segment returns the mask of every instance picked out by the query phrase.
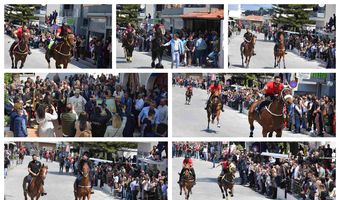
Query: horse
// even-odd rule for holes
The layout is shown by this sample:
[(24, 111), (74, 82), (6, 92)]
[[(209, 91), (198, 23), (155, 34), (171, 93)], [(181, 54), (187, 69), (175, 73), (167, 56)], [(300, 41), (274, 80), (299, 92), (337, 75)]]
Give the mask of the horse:
[[(161, 64), (164, 51), (164, 47), (162, 45), (164, 44), (164, 40), (163, 35), (161, 28), (160, 28), (156, 30), (155, 37), (151, 42), (152, 42), (152, 46), (151, 50), (152, 56), (152, 60), (151, 67), (154, 68), (158, 66), (158, 67), (162, 67), (162, 64)], [(156, 59), (158, 59), (158, 63), (156, 65), (155, 63)]]
[(185, 94), (186, 98), (185, 104), (188, 105), (190, 105), (191, 98), (193, 94), (192, 95), (192, 91), (187, 90)]
[(282, 135), (282, 130), (284, 127), (284, 120), (283, 109), (285, 105), (291, 103), (291, 102), (293, 98), (291, 95), (285, 95), (285, 92), (290, 89), (285, 89), (281, 91), (280, 95), (276, 96), (274, 100), (267, 106), (265, 106), (263, 110), (259, 111), (259, 115), (255, 110), (257, 106), (258, 106), (261, 101), (257, 101), (251, 104), (248, 114), (248, 120), (250, 127), (250, 137), (253, 137), (253, 132), (255, 128), (254, 125), (254, 121), (257, 121), (262, 127), (262, 133), (263, 137), (272, 137), (274, 131), (275, 133), (276, 131), (276, 137), (281, 137)]
[(20, 67), (20, 69), (22, 69), (26, 60), (29, 50), (29, 37), (30, 37), (29, 33), (24, 32), (23, 35), (22, 39), (17, 43), (11, 52), (10, 50), (10, 56), (12, 65), (12, 69), (17, 69), (17, 66), (19, 61), (21, 62)]
[[(244, 67), (244, 61), (246, 64), (246, 68), (250, 68), (249, 67), (250, 60), (253, 54), (254, 48), (256, 41), (256, 37), (254, 34), (249, 42), (247, 41), (244, 46), (243, 49), (241, 47), (241, 55), (242, 63), (242, 67)], [(243, 57), (245, 57), (245, 61), (244, 59)]]
[(45, 56), (45, 58), (48, 63), (48, 68), (52, 68), (50, 66), (50, 58), (54, 58), (55, 60), (55, 65), (57, 69), (61, 69), (63, 67), (61, 67), (62, 65), (65, 70), (67, 68), (69, 61), (70, 63), (70, 59), (72, 56), (72, 51), (74, 47), (75, 43), (75, 37), (73, 33), (68, 33), (64, 40), (60, 43), (56, 45), (51, 47), (51, 49), (46, 51)]
[(18, 164), (23, 164), (24, 157), (24, 153), (19, 153), (19, 160)]
[(194, 178), (193, 176), (190, 172), (189, 168), (187, 167), (186, 166), (183, 178), (183, 180), (179, 183), (180, 187), (180, 192), (181, 190), (180, 196), (182, 193), (182, 189), (184, 189), (185, 196), (185, 200), (188, 200), (190, 195), (191, 193), (192, 195), (192, 189), (194, 185)]
[(219, 100), (219, 96), (218, 91), (215, 91), (215, 92), (210, 99), (209, 98), (210, 103), (207, 109), (208, 126), (207, 128), (209, 131), (210, 127), (210, 120), (213, 125), (214, 123), (214, 121), (216, 117), (217, 123), (217, 127), (220, 128), (220, 124), (219, 123), (221, 111), (222, 106), (222, 102)]
[(124, 47), (125, 57), (127, 61), (128, 62), (132, 62), (132, 56), (135, 45), (136, 39), (135, 40), (135, 36), (132, 32), (128, 32), (126, 36), (126, 38), (124, 38), (123, 45)]
[(74, 185), (74, 192), (75, 200), (86, 200), (84, 199), (90, 200), (91, 194), (91, 187), (90, 172), (90, 168), (88, 164), (89, 163), (84, 163), (82, 167), (81, 176), (82, 174), (82, 179), (78, 185), (78, 187), (75, 182)]
[(222, 193), (222, 198), (224, 199), (228, 199), (228, 192), (232, 198), (234, 196), (233, 193), (234, 181), (235, 177), (236, 167), (233, 163), (230, 163), (229, 166), (227, 173), (223, 176), (221, 177), (219, 176), (217, 181), (220, 189)]
[(274, 68), (279, 67), (280, 69), (281, 58), (284, 66), (284, 70), (286, 68), (285, 61), (285, 45), (284, 36), (285, 35), (281, 34), (279, 40), (280, 43), (278, 47), (275, 52), (275, 47), (274, 50)]
[(32, 200), (37, 200), (40, 198), (41, 194), (43, 192), (44, 181), (46, 178), (48, 171), (48, 166), (43, 164), (41, 167), (37, 176), (32, 178), (32, 180), (29, 184), (27, 191), (26, 190), (26, 183), (24, 179), (23, 183), (23, 187), (25, 200), (27, 200), (29, 196), (31, 199)]

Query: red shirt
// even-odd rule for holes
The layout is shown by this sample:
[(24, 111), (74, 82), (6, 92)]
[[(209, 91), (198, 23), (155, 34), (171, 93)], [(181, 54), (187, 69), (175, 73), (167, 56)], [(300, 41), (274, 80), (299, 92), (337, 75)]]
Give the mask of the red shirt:
[(284, 86), (281, 82), (277, 87), (273, 81), (270, 82), (269, 82), (265, 85), (267, 86), (266, 93), (268, 95), (276, 95), (280, 94), (283, 89), (284, 89)]
[(222, 87), (219, 83), (217, 87), (214, 86), (214, 84), (211, 84), (209, 88), (212, 93), (215, 93), (215, 91), (221, 91), (222, 89)]
[(224, 169), (228, 169), (229, 165), (228, 161), (222, 161), (222, 168)]
[[(23, 28), (21, 27), (17, 29), (17, 33), (16, 33), (18, 38), (21, 39), (22, 37), (23, 31), (24, 33)], [(28, 33), (30, 33), (29, 29), (28, 29), (24, 32)]]
[(191, 158), (187, 158), (189, 159), (184, 159), (183, 162), (183, 166), (189, 165), (191, 168), (193, 164), (193, 162)]
[[(58, 34), (62, 33), (62, 27), (60, 27), (57, 29), (57, 33), (60, 33)], [(72, 33), (72, 30), (69, 28), (67, 28), (67, 32), (65, 33)]]
[(188, 86), (187, 89), (188, 91), (192, 91), (192, 86)]

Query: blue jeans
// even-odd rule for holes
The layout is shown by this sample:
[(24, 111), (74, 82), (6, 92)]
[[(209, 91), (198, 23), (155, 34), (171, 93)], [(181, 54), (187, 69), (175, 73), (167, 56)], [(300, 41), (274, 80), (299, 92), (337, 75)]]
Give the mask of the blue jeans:
[(217, 66), (217, 63), (218, 53), (219, 52), (213, 51), (212, 52), (208, 54), (208, 58), (212, 60), (213, 60), (213, 66)]
[(176, 68), (178, 68), (180, 60), (180, 53), (178, 51), (174, 51), (172, 54), (172, 60), (171, 67), (172, 69), (175, 62)]

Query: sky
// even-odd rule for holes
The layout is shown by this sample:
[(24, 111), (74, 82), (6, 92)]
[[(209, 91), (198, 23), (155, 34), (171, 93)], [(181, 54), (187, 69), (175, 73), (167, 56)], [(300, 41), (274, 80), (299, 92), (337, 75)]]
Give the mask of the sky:
[[(241, 4), (241, 8), (243, 11), (246, 10), (257, 10), (262, 7), (265, 8), (272, 8), (272, 4)], [(228, 6), (228, 10), (237, 10), (238, 5), (236, 4), (229, 4)]]

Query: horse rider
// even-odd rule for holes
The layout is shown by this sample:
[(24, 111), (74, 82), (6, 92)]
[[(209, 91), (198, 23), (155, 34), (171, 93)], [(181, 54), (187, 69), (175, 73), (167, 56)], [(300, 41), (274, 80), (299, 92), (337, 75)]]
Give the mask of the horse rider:
[(211, 99), (213, 95), (214, 95), (216, 91), (218, 92), (218, 96), (219, 100), (220, 101), (222, 106), (221, 107), (222, 112), (224, 112), (222, 100), (221, 95), (222, 88), (221, 84), (219, 84), (218, 80), (215, 80), (214, 83), (212, 83), (208, 89), (208, 95), (210, 91), (210, 97), (209, 97), (206, 105), (205, 110), (207, 110), (210, 104)]
[(89, 173), (91, 186), (91, 194), (95, 193), (94, 192), (93, 189), (92, 178), (92, 174), (93, 170), (92, 167), (93, 167), (92, 163), (89, 159), (89, 152), (87, 151), (85, 151), (82, 156), (80, 160), (79, 159), (78, 168), (77, 166), (78, 171), (76, 181), (76, 188), (78, 188), (80, 181), (81, 183), (82, 177), (82, 169), (84, 164), (87, 163), (90, 169)]
[(135, 34), (136, 31), (135, 30), (131, 24), (132, 23), (128, 23), (124, 32), (123, 37), (126, 37), (129, 32), (130, 34), (130, 32), (134, 34)]
[[(248, 25), (246, 28), (246, 32), (243, 37), (244, 38), (244, 42), (241, 43), (241, 51), (243, 51), (243, 47), (244, 49), (246, 43), (250, 43), (251, 42), (253, 37), (255, 37), (255, 36), (251, 31)], [(255, 44), (253, 47), (253, 55), (256, 55), (255, 50)]]
[[(22, 38), (24, 33), (27, 33), (29, 36), (30, 38), (30, 31), (27, 27), (26, 23), (23, 23), (23, 25), (13, 32), (13, 33), (15, 40), (11, 46), (9, 51), (12, 52), (14, 48), (19, 42)], [(29, 56), (31, 53), (30, 49), (30, 45), (27, 45), (28, 51)]]
[(283, 83), (281, 83), (281, 77), (279, 76), (275, 76), (273, 81), (269, 81), (265, 86), (262, 92), (265, 96), (265, 100), (260, 103), (256, 108), (255, 111), (259, 114), (261, 110), (264, 106), (268, 106), (274, 99), (277, 96), (279, 96), (284, 88), (284, 87)]
[[(33, 178), (33, 177), (37, 177), (39, 173), (40, 169), (42, 165), (40, 161), (37, 160), (37, 158), (38, 158), (36, 154), (33, 154), (32, 157), (32, 161), (29, 162), (28, 167), (28, 173), (29, 173), (24, 179), (24, 188), (26, 193), (28, 190), (29, 185), (30, 185)], [(44, 187), (42, 187), (43, 189), (43, 193), (42, 191), (41, 196), (43, 196), (47, 195), (47, 194), (44, 189)], [(43, 184), (44, 186), (44, 183)]]
[(62, 42), (64, 41), (68, 34), (72, 33), (72, 29), (66, 23), (62, 23), (62, 27), (61, 25), (56, 31), (55, 36), (55, 40), (51, 40), (48, 46), (47, 50), (48, 52), (46, 53), (50, 54), (51, 53), (51, 49), (57, 45), (57, 44)]
[(194, 179), (194, 185), (196, 182), (196, 176), (193, 166), (193, 162), (190, 156), (188, 155), (186, 155), (185, 158), (182, 163), (183, 164), (182, 169), (179, 175), (180, 175), (180, 179), (179, 179), (178, 183), (182, 183), (183, 181), (185, 170), (189, 170)]
[(227, 173), (228, 173), (229, 169), (229, 163), (226, 155), (223, 159), (216, 167), (221, 166), (222, 166), (222, 169), (220, 174), (218, 178), (218, 181), (221, 181), (222, 180), (224, 175)]
[[(282, 27), (281, 26), (276, 34), (276, 39), (274, 48), (274, 52), (276, 53), (279, 47), (280, 43), (280, 37), (282, 34), (284, 38), (285, 36), (285, 35), (284, 31)], [(285, 50), (284, 48), (285, 55), (286, 54), (287, 54)]]
[(189, 83), (188, 87), (187, 88), (187, 92), (191, 94), (192, 96), (193, 94), (193, 90), (192, 83)]

